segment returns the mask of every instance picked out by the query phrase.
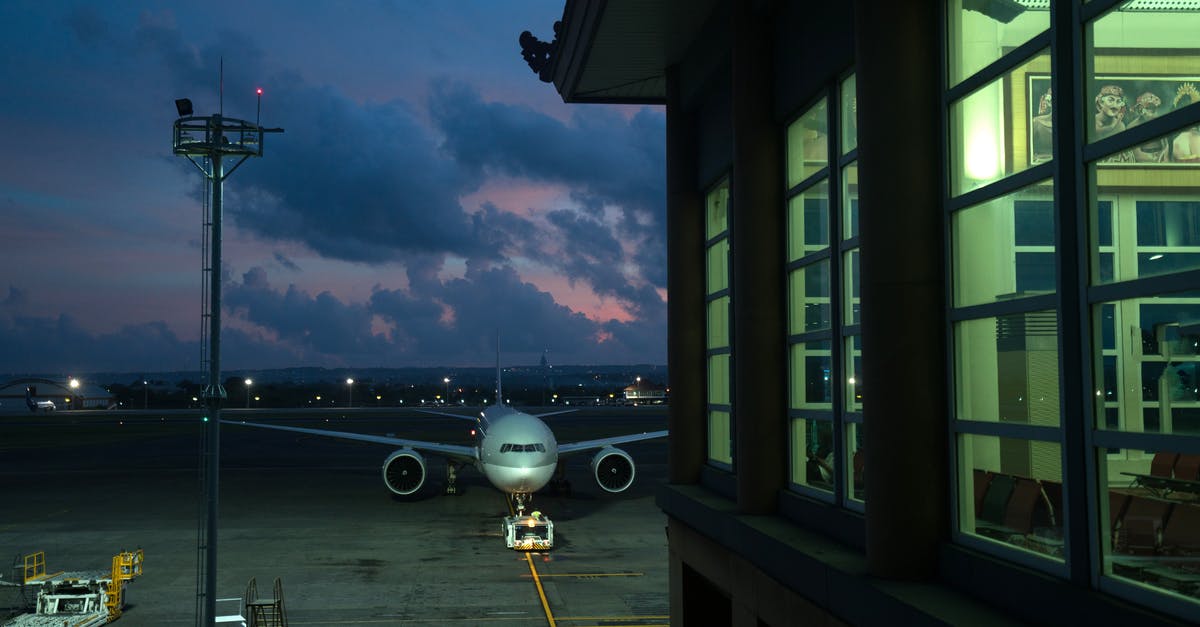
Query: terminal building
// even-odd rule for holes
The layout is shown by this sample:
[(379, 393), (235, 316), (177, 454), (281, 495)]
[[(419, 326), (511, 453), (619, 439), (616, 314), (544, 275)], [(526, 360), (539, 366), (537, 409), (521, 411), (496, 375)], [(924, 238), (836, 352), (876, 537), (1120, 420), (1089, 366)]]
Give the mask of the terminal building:
[[(527, 61), (567, 102), (665, 105), (669, 279), (670, 478), (657, 500), (668, 517), (672, 623), (687, 625), (896, 624), (1156, 625), (1200, 622), (1200, 86), (1200, 2), (1193, 0), (918, 0), (819, 2), (796, 0), (567, 0), (553, 42), (521, 37)], [(551, 24), (529, 27), (546, 36)]]

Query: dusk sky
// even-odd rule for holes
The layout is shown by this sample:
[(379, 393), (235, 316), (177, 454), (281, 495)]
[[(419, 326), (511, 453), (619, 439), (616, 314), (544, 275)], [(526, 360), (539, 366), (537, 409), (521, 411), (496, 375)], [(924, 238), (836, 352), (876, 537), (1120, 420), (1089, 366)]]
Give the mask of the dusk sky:
[(0, 7), (0, 263), (0, 373), (199, 370), (203, 177), (193, 164), (171, 153), (175, 98), (190, 97), (199, 116), (218, 112), (218, 67), (224, 58), (224, 115), (254, 121), (256, 88), (263, 88), (262, 124), (286, 130), (267, 137), (264, 157), (247, 161), (225, 183), (223, 370), (308, 366), (343, 367), (466, 366), (493, 363), (495, 329), (501, 329), (505, 364), (535, 363), (545, 349), (552, 364), (666, 363), (665, 120), (662, 108), (563, 104), (551, 84), (541, 83), (521, 58), (517, 35), (525, 29), (548, 41), (564, 0), (418, 2), (413, 0), (197, 2), (4, 0)]

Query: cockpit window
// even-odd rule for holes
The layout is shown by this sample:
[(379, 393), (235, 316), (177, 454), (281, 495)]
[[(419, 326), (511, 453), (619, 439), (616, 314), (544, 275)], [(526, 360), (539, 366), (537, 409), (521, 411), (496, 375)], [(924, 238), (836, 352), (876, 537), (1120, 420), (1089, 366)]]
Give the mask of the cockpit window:
[(500, 449), (500, 453), (515, 452), (545, 452), (545, 447), (543, 443), (521, 444), (516, 444), (506, 443), (501, 445)]

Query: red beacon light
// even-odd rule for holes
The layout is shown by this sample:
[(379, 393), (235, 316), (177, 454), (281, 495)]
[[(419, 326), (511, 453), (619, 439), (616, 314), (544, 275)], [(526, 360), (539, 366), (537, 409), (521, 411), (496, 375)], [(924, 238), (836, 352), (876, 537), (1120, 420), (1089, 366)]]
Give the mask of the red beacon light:
[(260, 87), (256, 89), (256, 91), (257, 95), (261, 96), (263, 93), (263, 89)]

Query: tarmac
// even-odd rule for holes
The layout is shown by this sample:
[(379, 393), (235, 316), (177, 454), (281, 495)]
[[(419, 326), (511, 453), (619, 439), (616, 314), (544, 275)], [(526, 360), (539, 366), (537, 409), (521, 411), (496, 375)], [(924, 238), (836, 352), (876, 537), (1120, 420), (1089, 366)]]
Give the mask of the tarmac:
[[(570, 458), (566, 467), (574, 491), (568, 496), (536, 494), (532, 504), (555, 522), (555, 549), (527, 554), (505, 548), (500, 519), (508, 513), (507, 499), (472, 468), (459, 472), (460, 496), (443, 495), (444, 461), (427, 455), (428, 480), (416, 498), (394, 497), (382, 482), (380, 468), (391, 447), (223, 424), (221, 434), (217, 598), (240, 597), (253, 577), (261, 596), (270, 596), (274, 579), (280, 577), (290, 626), (366, 625), (669, 625), (666, 517), (654, 504), (654, 494), (666, 478), (666, 440), (622, 446), (636, 461), (636, 483), (623, 494), (606, 494), (590, 475), (587, 452)], [(9, 565), (36, 551), (45, 551), (48, 571), (106, 569), (117, 552), (141, 547), (145, 551), (144, 574), (127, 587), (125, 614), (114, 624), (126, 627), (196, 624), (198, 532), (202, 518), (198, 468), (201, 425), (198, 412), (115, 411), (0, 415), (0, 581), (12, 582), (15, 574)], [(318, 413), (281, 410), (226, 411), (225, 417), (467, 445), (470, 423), (403, 410), (356, 410)], [(664, 408), (605, 408), (546, 418), (560, 443), (665, 428)], [(15, 587), (0, 587), (0, 619), (19, 611)]]

